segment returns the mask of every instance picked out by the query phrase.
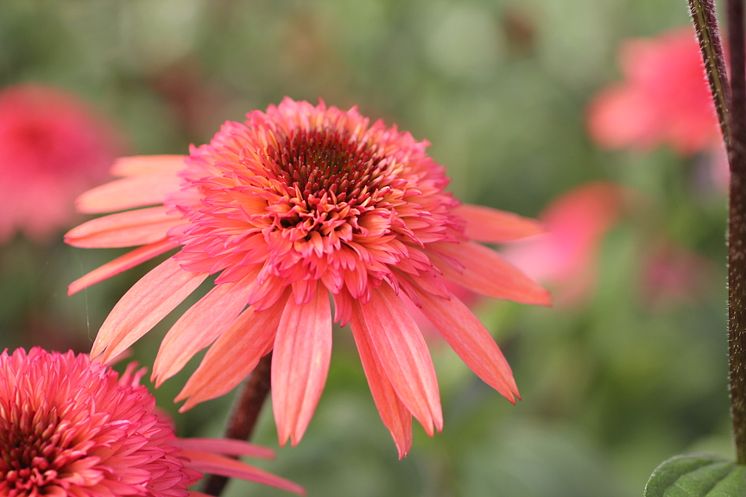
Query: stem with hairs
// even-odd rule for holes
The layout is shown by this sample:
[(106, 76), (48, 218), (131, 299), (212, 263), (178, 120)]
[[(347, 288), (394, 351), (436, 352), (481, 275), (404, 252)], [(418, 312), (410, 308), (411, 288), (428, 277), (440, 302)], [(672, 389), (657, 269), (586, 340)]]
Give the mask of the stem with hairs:
[[(270, 390), (270, 379), (272, 356), (271, 352), (260, 361), (246, 382), (233, 410), (226, 429), (225, 437), (234, 439), (249, 440), (253, 433), (262, 408)], [(214, 496), (220, 496), (230, 479), (222, 476), (212, 475), (207, 480), (204, 487), (203, 493)]]
[(743, 0), (729, 0), (727, 4), (727, 15), (730, 51), (731, 97), (729, 116), (730, 140), (727, 140), (730, 172), (728, 236), (728, 333), (729, 355), (729, 390), (731, 402), (731, 410), (736, 450), (736, 459), (739, 464), (746, 464), (746, 198), (746, 105), (746, 73), (744, 51), (744, 11)]

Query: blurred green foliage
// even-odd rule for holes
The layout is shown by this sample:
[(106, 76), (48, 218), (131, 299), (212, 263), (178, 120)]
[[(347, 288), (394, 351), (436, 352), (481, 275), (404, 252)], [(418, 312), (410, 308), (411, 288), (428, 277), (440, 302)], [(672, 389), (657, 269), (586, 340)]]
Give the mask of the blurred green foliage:
[[(315, 418), (300, 447), (279, 449), (277, 460), (263, 465), (306, 486), (310, 496), (621, 497), (639, 495), (652, 468), (671, 454), (702, 449), (729, 456), (726, 374), (723, 194), (701, 186), (701, 159), (685, 162), (663, 149), (646, 154), (599, 151), (587, 138), (584, 121), (586, 103), (597, 89), (618, 77), (617, 43), (630, 36), (650, 35), (688, 22), (685, 2), (678, 0), (467, 1), (411, 0), (230, 1), (226, 0), (78, 1), (57, 2), (5, 0), (0, 5), (0, 85), (31, 81), (60, 86), (88, 99), (123, 131), (130, 153), (183, 153), (189, 143), (205, 143), (221, 122), (279, 101), (285, 95), (343, 106), (357, 104), (365, 114), (382, 118), (431, 141), (431, 154), (448, 168), (454, 192), (464, 199), (536, 216), (555, 196), (589, 180), (606, 179), (635, 190), (641, 200), (605, 238), (598, 257), (596, 290), (584, 304), (568, 308), (538, 309), (498, 302), (480, 305), (479, 314), (495, 333), (514, 367), (524, 400), (514, 408), (478, 381), (446, 347), (433, 346), (444, 402), (445, 431), (431, 440), (417, 428), (413, 453), (401, 463), (376, 413), (347, 330), (335, 330), (335, 348), (329, 382)], [(97, 328), (117, 298), (146, 268), (132, 271), (71, 298), (64, 296), (66, 283), (112, 257), (110, 252), (71, 249), (55, 242), (43, 247), (19, 238), (0, 250), (0, 347), (31, 346), (87, 349)], [(652, 305), (642, 288), (641, 260), (662, 237), (713, 261), (703, 291), (693, 300)], [(225, 398), (203, 405), (176, 419), (181, 435), (219, 435), (232, 399)], [(171, 318), (136, 346), (136, 359), (150, 365)], [(185, 371), (157, 392), (161, 407), (174, 413), (173, 398), (189, 373)], [(227, 496), (281, 495), (265, 488), (233, 482)], [(264, 412), (256, 441), (276, 446), (269, 409)]]

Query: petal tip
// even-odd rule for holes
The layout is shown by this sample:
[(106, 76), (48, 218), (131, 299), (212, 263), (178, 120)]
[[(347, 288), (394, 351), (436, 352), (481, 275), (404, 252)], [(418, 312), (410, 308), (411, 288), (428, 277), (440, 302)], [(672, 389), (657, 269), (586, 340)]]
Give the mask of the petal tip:
[(175, 402), (185, 402), (178, 410), (179, 413), (184, 413), (192, 409), (204, 401), (204, 399), (191, 395), (185, 395), (181, 393), (176, 397)]
[(548, 290), (544, 289), (537, 298), (536, 305), (547, 307), (553, 307), (554, 304), (552, 294)]
[(151, 375), (151, 382), (154, 384), (155, 388), (160, 388), (166, 380), (163, 376), (159, 374), (154, 371)]
[(103, 344), (98, 340), (94, 341), (94, 342), (89, 355), (92, 359), (96, 360), (100, 359), (107, 346)]

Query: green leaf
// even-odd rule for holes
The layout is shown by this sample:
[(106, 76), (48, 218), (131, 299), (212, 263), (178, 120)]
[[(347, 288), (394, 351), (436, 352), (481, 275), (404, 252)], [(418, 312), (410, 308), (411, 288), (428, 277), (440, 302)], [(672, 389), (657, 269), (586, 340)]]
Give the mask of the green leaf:
[(746, 496), (746, 466), (741, 465), (712, 456), (702, 455), (685, 455), (674, 457), (664, 462), (655, 469), (646, 485), (644, 492), (644, 497), (739, 497)]

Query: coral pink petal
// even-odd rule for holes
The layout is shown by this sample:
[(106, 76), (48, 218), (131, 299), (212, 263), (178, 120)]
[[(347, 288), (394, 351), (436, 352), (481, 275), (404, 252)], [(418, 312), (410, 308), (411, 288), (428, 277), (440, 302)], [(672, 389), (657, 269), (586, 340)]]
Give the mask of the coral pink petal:
[(428, 434), (432, 436), (435, 430), (441, 431), (443, 422), (437, 381), (431, 357), (422, 335), (404, 303), (388, 285), (384, 284), (373, 291), (370, 301), (364, 304), (359, 304), (359, 313), (369, 332), (370, 345), (399, 398), (420, 422)]
[(506, 261), (494, 251), (487, 247), (471, 242), (464, 243), (449, 243), (433, 244), (433, 252), (431, 258), (438, 268), (443, 272), (447, 279), (475, 292), (495, 298), (504, 299), (527, 304), (544, 305), (551, 305), (551, 295), (537, 283), (532, 280), (516, 267)]
[(331, 310), (327, 290), (321, 285), (317, 284), (309, 303), (297, 304), (293, 298), (288, 300), (278, 326), (274, 344), (271, 378), (273, 406), (280, 444), (284, 445), (289, 438), (292, 445), (296, 445), (300, 440), (314, 412), (324, 386), (328, 372), (332, 346)]
[(143, 246), (119, 257), (95, 269), (74, 281), (68, 287), (68, 295), (72, 295), (86, 288), (116, 275), (162, 254), (179, 246), (177, 241), (166, 239), (149, 245)]
[(205, 452), (233, 456), (247, 456), (265, 459), (273, 459), (275, 455), (274, 451), (268, 448), (256, 445), (240, 440), (213, 438), (187, 438), (183, 439), (177, 439), (173, 444), (183, 449), (199, 452)]
[(384, 424), (390, 432), (397, 447), (398, 453), (400, 459), (406, 456), (412, 444), (412, 415), (398, 397), (371, 348), (368, 338), (369, 332), (364, 323), (357, 313), (352, 315), (351, 326), (353, 335), (361, 360), (366, 377), (375, 403)]
[(477, 241), (492, 243), (499, 243), (508, 242), (540, 234), (545, 231), (542, 225), (537, 221), (511, 213), (483, 206), (467, 204), (462, 204), (454, 209), (454, 213), (466, 221), (465, 232), (466, 236)]
[(184, 168), (186, 156), (180, 155), (155, 155), (151, 156), (136, 156), (122, 157), (117, 159), (112, 166), (111, 171), (113, 175), (122, 177), (152, 174), (165, 173), (174, 175)]
[(449, 300), (436, 296), (424, 291), (418, 291), (416, 297), (422, 312), (440, 332), (443, 337), (455, 352), (474, 373), (484, 381), (513, 403), (519, 395), (517, 387), (510, 367), (495, 341), (488, 331), (474, 314), (456, 296), (451, 296)]
[(206, 279), (207, 274), (195, 274), (183, 270), (174, 258), (169, 258), (147, 274), (131, 287), (114, 307), (101, 327), (92, 348), (91, 354), (95, 357), (103, 354), (103, 361), (120, 354), (150, 330), (198, 287)]
[(168, 213), (166, 208), (162, 206), (124, 212), (93, 219), (74, 228), (65, 235), (65, 242), (73, 246), (85, 248), (116, 248), (143, 245), (156, 242), (165, 238), (169, 229), (184, 222), (180, 216)]
[(181, 316), (167, 333), (162, 342), (153, 367), (153, 376), (156, 386), (160, 386), (163, 382), (179, 372), (194, 355), (217, 339), (221, 334), (229, 328), (247, 304), (248, 294), (251, 289), (248, 282), (243, 280), (233, 283), (221, 284), (214, 287), (201, 299)]
[(124, 178), (107, 183), (85, 192), (77, 199), (76, 204), (79, 211), (85, 213), (99, 213), (110, 212), (151, 205), (162, 204), (167, 194), (178, 190), (180, 181), (179, 177), (173, 174), (149, 174)]
[(305, 495), (304, 489), (298, 485), (292, 482), (239, 461), (223, 456), (195, 451), (183, 451), (183, 455), (189, 459), (189, 466), (201, 472), (223, 476), (231, 478), (238, 478), (274, 487), (301, 495)]
[[(182, 412), (201, 402), (223, 395), (239, 384), (256, 366), (261, 358), (271, 351), (278, 324), (287, 299), (285, 297), (269, 309), (257, 312), (250, 308), (243, 312), (227, 331), (211, 346), (198, 368), (177, 397), (176, 401), (187, 400), (186, 404), (181, 408)], [(225, 368), (226, 364), (230, 364), (231, 368)]]

